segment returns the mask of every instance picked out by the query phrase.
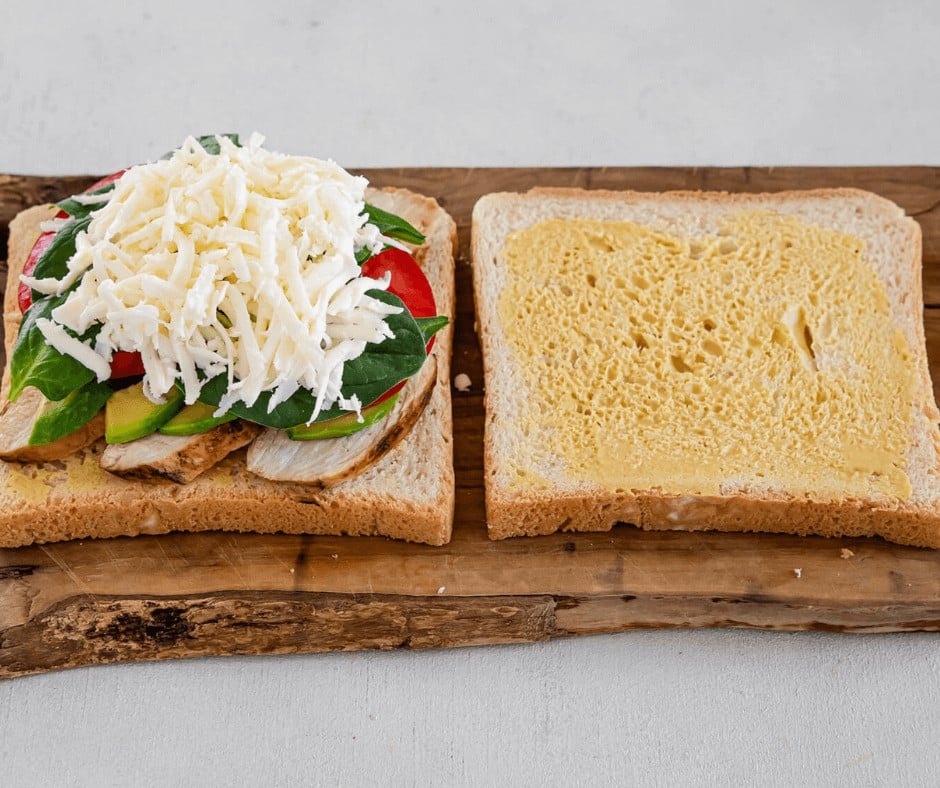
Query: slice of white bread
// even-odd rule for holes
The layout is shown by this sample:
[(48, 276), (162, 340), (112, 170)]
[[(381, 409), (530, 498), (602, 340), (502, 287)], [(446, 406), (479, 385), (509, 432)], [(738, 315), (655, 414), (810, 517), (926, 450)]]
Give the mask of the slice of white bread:
[[(435, 545), (447, 544), (451, 535), (455, 495), (452, 442), (452, 419), (449, 380), (453, 329), (450, 325), (438, 333), (432, 353), (437, 365), (437, 381), (428, 405), (410, 433), (368, 471), (328, 489), (270, 481), (246, 472), (244, 449), (236, 452), (187, 485), (161, 480), (138, 481), (119, 478), (101, 469), (98, 459), (103, 447), (102, 441), (66, 459), (42, 463), (0, 462), (0, 548), (79, 538), (208, 530), (325, 534), (378, 535)], [(435, 294), (438, 312), (453, 319), (455, 306), (454, 261), (457, 227), (435, 200), (402, 189), (370, 190), (367, 199), (380, 208), (402, 216), (424, 233), (428, 241), (414, 253)], [(9, 361), (20, 317), (16, 301), (17, 282), (24, 260), (39, 233), (39, 223), (55, 211), (48, 205), (21, 212), (10, 224), (9, 269), (4, 306), (5, 343), (7, 356), (3, 388), (4, 403), (9, 384)]]
[[(920, 227), (893, 203), (863, 190), (841, 189), (756, 195), (713, 193), (645, 193), (536, 189), (524, 194), (488, 194), (478, 201), (473, 212), (472, 251), (477, 318), (485, 370), (485, 478), (488, 531), (492, 539), (565, 531), (603, 531), (622, 521), (646, 529), (750, 531), (832, 536), (878, 536), (904, 544), (940, 548), (940, 434), (924, 345)], [(801, 412), (789, 406), (818, 384), (820, 402), (836, 392), (843, 399)], [(891, 453), (879, 446), (881, 424), (894, 442), (895, 462), (877, 465)], [(831, 256), (861, 277), (840, 277), (824, 268)], [(802, 270), (816, 271), (818, 286), (798, 288)], [(870, 354), (880, 354), (885, 371), (861, 369)], [(868, 418), (849, 419), (873, 402), (879, 407)], [(847, 293), (843, 303), (824, 302), (829, 292)], [(778, 316), (755, 328), (747, 321), (771, 314)], [(592, 336), (598, 312), (607, 330)], [(765, 246), (751, 244), (748, 221)], [(846, 466), (824, 467), (834, 457), (845, 457)], [(703, 275), (698, 260), (704, 256), (712, 267)], [(655, 390), (640, 384), (650, 378), (660, 382)], [(900, 384), (888, 377), (897, 366)]]

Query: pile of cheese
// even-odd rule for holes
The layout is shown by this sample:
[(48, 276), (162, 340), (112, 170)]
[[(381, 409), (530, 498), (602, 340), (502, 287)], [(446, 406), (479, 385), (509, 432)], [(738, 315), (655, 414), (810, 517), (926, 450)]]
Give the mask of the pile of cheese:
[[(362, 214), (367, 183), (331, 162), (264, 151), (261, 137), (255, 134), (243, 148), (222, 137), (220, 154), (212, 156), (192, 137), (168, 158), (128, 169), (84, 232), (80, 233), (64, 280), (25, 280), (41, 293), (63, 293), (81, 277), (81, 283), (39, 328), (52, 346), (76, 359), (107, 380), (113, 351), (140, 351), (146, 372), (145, 391), (157, 402), (181, 379), (187, 404), (196, 401), (205, 379), (224, 373), (230, 382), (219, 411), (240, 400), (251, 406), (263, 391), (271, 391), (270, 409), (303, 387), (316, 393), (315, 419), (320, 410), (336, 404), (347, 410), (359, 410), (361, 403), (340, 393), (344, 363), (361, 355), (366, 345), (392, 336), (384, 317), (399, 310), (366, 295), (368, 290), (388, 288), (388, 281), (362, 277), (354, 256), (359, 249), (379, 250), (384, 240)], [(68, 328), (80, 334), (97, 322), (103, 325), (93, 344), (82, 344), (63, 329)]]

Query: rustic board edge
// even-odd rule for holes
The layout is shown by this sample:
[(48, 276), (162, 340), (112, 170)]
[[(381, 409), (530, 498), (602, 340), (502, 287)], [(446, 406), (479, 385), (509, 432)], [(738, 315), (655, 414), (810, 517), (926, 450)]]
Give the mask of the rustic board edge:
[(658, 628), (743, 627), (785, 631), (808, 630), (851, 633), (940, 631), (940, 605), (886, 606), (870, 609), (798, 606), (745, 599), (678, 596), (618, 596), (586, 598), (542, 596), (421, 597), (316, 593), (231, 592), (181, 597), (106, 598), (77, 595), (61, 601), (21, 625), (0, 630), (0, 680), (93, 665), (213, 656), (291, 654), (362, 650), (424, 649), (539, 642), (556, 638)]

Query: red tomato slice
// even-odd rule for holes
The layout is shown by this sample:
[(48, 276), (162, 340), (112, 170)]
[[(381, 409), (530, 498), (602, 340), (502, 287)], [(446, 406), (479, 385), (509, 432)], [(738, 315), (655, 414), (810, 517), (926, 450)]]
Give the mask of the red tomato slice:
[[(47, 232), (41, 234), (30, 251), (23, 268), (23, 274), (28, 276), (32, 275), (39, 260), (51, 244), (56, 232)], [(18, 303), (21, 313), (25, 313), (32, 303), (32, 290), (25, 282), (19, 282), (17, 291)], [(65, 213), (60, 211), (56, 218), (62, 217)]]
[(362, 275), (373, 278), (382, 278), (388, 271), (392, 274), (388, 291), (401, 299), (414, 317), (435, 317), (437, 313), (434, 295), (429, 282), (415, 260), (408, 252), (394, 248), (388, 248), (369, 259), (362, 265)]
[(84, 191), (88, 192), (94, 191), (112, 183), (119, 179), (126, 171), (126, 168), (103, 178), (93, 184)]
[[(388, 291), (401, 299), (414, 317), (433, 317), (438, 315), (432, 288), (426, 277), (411, 254), (396, 248), (388, 248), (366, 261), (362, 267), (362, 275), (374, 278), (381, 278), (388, 272), (392, 272)], [(402, 381), (369, 405), (378, 404), (390, 398), (402, 389), (407, 381)], [(427, 352), (431, 352), (434, 342), (433, 336), (427, 344)]]
[[(28, 276), (32, 274), (40, 257), (48, 248), (55, 235), (54, 231), (40, 235), (29, 254), (23, 269), (23, 274)], [(18, 287), (18, 303), (21, 313), (25, 313), (32, 302), (31, 288), (21, 282)], [(84, 191), (89, 192), (101, 188), (114, 182), (122, 176), (126, 170), (121, 170), (99, 180)], [(70, 215), (60, 209), (55, 218), (67, 219)]]
[(408, 379), (402, 381), (394, 386), (366, 407), (379, 404), (387, 400), (402, 390)]
[(140, 352), (117, 351), (112, 355), (111, 370), (111, 379), (118, 379), (143, 375), (145, 371), (141, 357)]

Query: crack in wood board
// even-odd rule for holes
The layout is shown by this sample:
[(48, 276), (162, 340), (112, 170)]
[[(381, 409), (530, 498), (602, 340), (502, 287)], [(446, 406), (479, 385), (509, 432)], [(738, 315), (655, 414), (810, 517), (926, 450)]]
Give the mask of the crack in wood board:
[(555, 631), (553, 598), (549, 596), (439, 597), (243, 592), (181, 597), (115, 598), (76, 596), (61, 601), (21, 625), (0, 630), (0, 679), (93, 664), (201, 656), (304, 653), (368, 649), (429, 648), (541, 641), (551, 637)]

